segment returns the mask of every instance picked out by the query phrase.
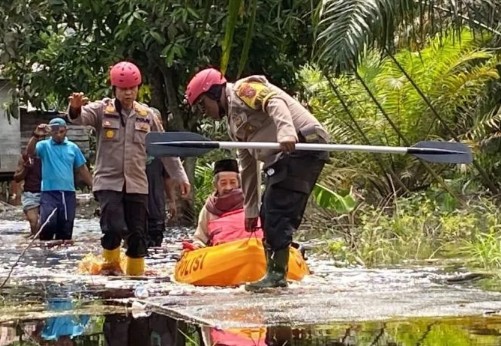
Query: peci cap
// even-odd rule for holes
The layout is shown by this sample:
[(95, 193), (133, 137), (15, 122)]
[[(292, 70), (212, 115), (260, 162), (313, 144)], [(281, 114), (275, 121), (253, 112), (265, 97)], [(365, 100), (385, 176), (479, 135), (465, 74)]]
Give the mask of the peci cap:
[(215, 175), (219, 173), (224, 171), (229, 172), (234, 172), (239, 173), (239, 169), (237, 160), (233, 159), (225, 159), (217, 161), (216, 161), (214, 165), (214, 170), (213, 174)]

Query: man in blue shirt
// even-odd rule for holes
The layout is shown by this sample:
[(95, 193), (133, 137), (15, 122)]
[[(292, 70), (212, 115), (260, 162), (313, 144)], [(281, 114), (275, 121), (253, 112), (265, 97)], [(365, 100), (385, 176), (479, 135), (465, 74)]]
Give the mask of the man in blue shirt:
[[(86, 165), (86, 159), (77, 145), (66, 138), (67, 127), (65, 120), (61, 118), (54, 118), (47, 124), (38, 125), (28, 143), (27, 150), (28, 155), (35, 155), (40, 158), (42, 165), (41, 194), (40, 205), (40, 225), (44, 224), (53, 210), (57, 209), (55, 214), (40, 233), (40, 240), (64, 240), (71, 240), (76, 208), (76, 201), (74, 173), (78, 173), (82, 179), (88, 186), (92, 186), (92, 177)], [(43, 139), (49, 133), (51, 138)]]

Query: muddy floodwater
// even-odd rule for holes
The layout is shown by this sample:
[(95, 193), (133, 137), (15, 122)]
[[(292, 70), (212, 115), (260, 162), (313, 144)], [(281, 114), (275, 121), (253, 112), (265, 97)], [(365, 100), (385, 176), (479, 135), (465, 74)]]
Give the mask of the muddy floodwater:
[(402, 268), (368, 269), (357, 267), (340, 268), (328, 259), (309, 255), (308, 262), (313, 274), (285, 289), (259, 294), (245, 292), (243, 287), (223, 288), (183, 285), (170, 280), (177, 259), (181, 251), (181, 241), (193, 230), (187, 229), (170, 229), (162, 247), (151, 251), (146, 261), (148, 267), (157, 273), (156, 277), (138, 280), (88, 275), (78, 273), (78, 263), (86, 254), (100, 254), (100, 235), (98, 219), (83, 214), (75, 221), (74, 244), (41, 243), (35, 240), (28, 250), (28, 225), (19, 208), (3, 208), (0, 215), (0, 285), (11, 272), (10, 279), (2, 286), (0, 305), (0, 345), (240, 345), (501, 345), (501, 293), (482, 290), (475, 280), (462, 269), (451, 270), (438, 266), (417, 266)]

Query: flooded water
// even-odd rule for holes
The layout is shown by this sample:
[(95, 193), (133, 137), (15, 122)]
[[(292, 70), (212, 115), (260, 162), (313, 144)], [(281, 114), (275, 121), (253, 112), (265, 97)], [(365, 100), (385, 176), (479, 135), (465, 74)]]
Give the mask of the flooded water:
[(76, 314), (72, 315), (56, 316), (44, 319), (33, 319), (0, 323), (0, 345), (88, 345), (133, 346), (179, 346), (184, 345), (223, 346), (236, 346), (295, 345), (299, 346), (314, 345), (341, 345), (388, 346), (395, 345), (410, 346), (420, 345), (424, 346), (447, 345), (461, 346), (470, 345), (501, 345), (501, 320), (488, 318), (466, 319), (422, 319), (394, 320), (382, 322), (363, 322), (341, 323), (327, 325), (283, 326), (265, 326), (250, 328), (241, 328), (223, 329), (216, 327), (192, 324), (163, 315), (157, 314), (136, 318), (131, 315), (116, 313), (111, 313), (104, 315)]
[[(139, 280), (78, 274), (78, 262), (89, 253), (100, 254), (100, 235), (98, 219), (85, 216), (91, 214), (87, 211), (80, 215), (75, 225), (73, 245), (34, 242), (21, 258), (1, 291), (0, 312), (0, 345), (30, 345), (45, 344), (72, 345), (360, 345), (501, 345), (501, 294), (480, 289), (470, 280), (460, 280), (462, 272), (447, 272), (441, 267), (426, 266), (386, 269), (338, 268), (328, 259), (309, 257), (308, 262), (314, 273), (298, 283), (292, 283), (289, 288), (261, 294), (246, 293), (243, 288), (196, 287), (169, 281), (181, 249), (181, 242), (192, 230), (171, 228), (162, 248), (151, 251), (146, 261), (147, 267), (156, 271), (158, 276)], [(0, 285), (4, 282), (20, 255), (30, 245), (28, 225), (18, 208), (0, 211)]]

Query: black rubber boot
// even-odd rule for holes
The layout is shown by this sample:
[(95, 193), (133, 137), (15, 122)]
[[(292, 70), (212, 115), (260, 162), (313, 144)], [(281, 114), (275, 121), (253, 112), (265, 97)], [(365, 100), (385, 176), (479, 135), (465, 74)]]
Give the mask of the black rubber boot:
[(287, 282), (286, 278), (288, 270), (289, 252), (289, 248), (284, 249), (273, 252), (269, 250), (265, 252), (267, 256), (267, 272), (263, 278), (256, 282), (245, 285), (245, 290), (253, 292), (259, 291), (265, 289), (272, 288), (287, 287)]
[(264, 253), (266, 261), (266, 266), (268, 272), (268, 268), (270, 261), (270, 256), (272, 252), (265, 244), (263, 244), (264, 246)]

